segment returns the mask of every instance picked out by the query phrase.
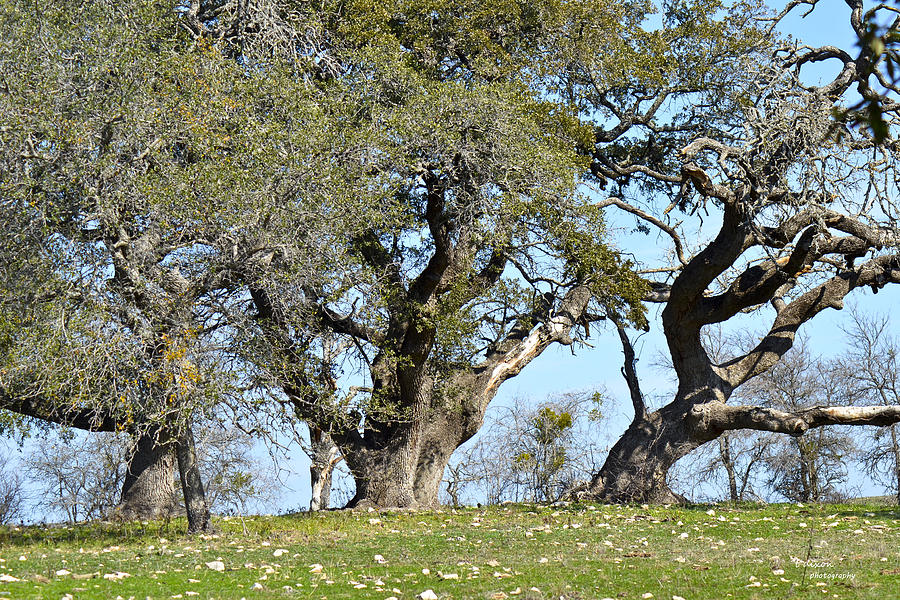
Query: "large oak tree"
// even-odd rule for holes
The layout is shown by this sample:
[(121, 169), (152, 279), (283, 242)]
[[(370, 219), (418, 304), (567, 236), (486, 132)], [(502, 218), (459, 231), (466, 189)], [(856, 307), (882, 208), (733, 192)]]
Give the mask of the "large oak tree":
[[(858, 289), (878, 290), (900, 280), (896, 163), (897, 88), (882, 71), (880, 46), (869, 43), (868, 21), (878, 18), (882, 7), (866, 13), (861, 1), (846, 0), (849, 29), (863, 42), (856, 48), (810, 47), (773, 35), (758, 44), (716, 103), (687, 103), (685, 111), (710, 115), (703, 127), (653, 161), (653, 153), (623, 154), (623, 148), (657, 145), (655, 131), (679, 124), (682, 111), (654, 112), (666, 90), (655, 90), (629, 110), (617, 106), (615, 136), (597, 136), (595, 172), (620, 184), (619, 195), (599, 202), (613, 210), (624, 210), (671, 241), (672, 263), (647, 274), (654, 292), (647, 300), (662, 303), (661, 321), (679, 386), (671, 401), (657, 410), (649, 410), (644, 402), (628, 336), (622, 331), (626, 359), (625, 372), (635, 411), (633, 421), (585, 492), (593, 498), (615, 501), (668, 501), (676, 499), (666, 484), (666, 474), (673, 463), (696, 448), (731, 430), (752, 429), (798, 436), (823, 425), (886, 425), (900, 420), (900, 406), (819, 406), (794, 410), (728, 403), (736, 389), (773, 368), (792, 347), (799, 329), (824, 310), (842, 308), (845, 296)], [(714, 361), (701, 344), (704, 328), (736, 319), (751, 311), (769, 323), (766, 331), (748, 351)], [(850, 120), (847, 109), (863, 100), (878, 105), (888, 129), (884, 136)], [(819, 62), (833, 65), (834, 76), (818, 84), (810, 83), (805, 71)], [(801, 4), (815, 8), (815, 2), (794, 2), (768, 22), (773, 30), (784, 16)], [(701, 216), (707, 227), (698, 230), (696, 223)], [(595, 100), (610, 104), (602, 93)]]

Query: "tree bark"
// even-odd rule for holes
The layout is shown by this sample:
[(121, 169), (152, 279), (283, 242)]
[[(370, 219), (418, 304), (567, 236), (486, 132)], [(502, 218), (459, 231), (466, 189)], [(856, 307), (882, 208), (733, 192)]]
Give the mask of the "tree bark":
[(415, 460), (419, 449), (406, 434), (382, 447), (359, 449), (352, 451), (345, 451), (345, 459), (356, 484), (356, 492), (346, 508), (366, 508), (371, 507), (394, 508), (418, 508), (414, 491)]
[(587, 495), (599, 501), (618, 503), (629, 502), (675, 503), (685, 501), (682, 497), (671, 490), (667, 482), (668, 471), (677, 461), (702, 444), (693, 439), (682, 418), (673, 415), (671, 410), (662, 409), (648, 414), (644, 419), (635, 420), (611, 450), (603, 466), (590, 483)]
[(206, 498), (198, 463), (194, 438), (192, 429), (188, 424), (179, 433), (176, 443), (176, 453), (188, 522), (188, 533), (208, 532), (210, 524), (210, 511)]
[(176, 462), (173, 445), (167, 440), (162, 438), (162, 433), (157, 430), (140, 435), (135, 445), (134, 452), (130, 458), (123, 486), (120, 504), (116, 509), (116, 515), (125, 520), (154, 520), (171, 516), (176, 510), (174, 479)]
[(719, 444), (720, 454), (724, 468), (725, 468), (728, 480), (730, 497), (731, 501), (736, 501), (740, 500), (738, 493), (734, 462), (731, 456), (730, 445), (730, 439), (727, 434), (723, 434), (718, 440)]
[(854, 425), (886, 424), (900, 421), (900, 406), (832, 407), (814, 407), (794, 412), (785, 412), (753, 406), (730, 406), (718, 401), (692, 403), (688, 399), (680, 398), (659, 410), (648, 414), (645, 419), (636, 419), (611, 450), (603, 466), (593, 479), (585, 495), (596, 500), (610, 502), (640, 502), (671, 503), (685, 500), (669, 489), (666, 479), (669, 470), (677, 461), (704, 443), (716, 439), (726, 431), (737, 429), (750, 429), (802, 435), (810, 428), (835, 424)]
[[(446, 468), (454, 451), (474, 435), (482, 423), (487, 402), (476, 394), (468, 395), (464, 406), (455, 405), (452, 401), (436, 401), (423, 412), (423, 417), (417, 419), (419, 431), (414, 435), (409, 432), (396, 432), (383, 438), (383, 449), (343, 447), (344, 456), (356, 482), (357, 492), (347, 507), (369, 506), (423, 509), (434, 509), (440, 505), (440, 490)], [(412, 428), (415, 423), (409, 422), (404, 427)]]
[(311, 425), (310, 429), (311, 445), (311, 453), (310, 476), (311, 490), (310, 511), (317, 511), (329, 508), (333, 473), (336, 466), (343, 458), (338, 447), (328, 433)]
[(891, 449), (894, 461), (894, 483), (896, 487), (896, 501), (899, 507), (900, 505), (900, 440), (897, 432), (898, 426), (894, 424), (890, 426)]

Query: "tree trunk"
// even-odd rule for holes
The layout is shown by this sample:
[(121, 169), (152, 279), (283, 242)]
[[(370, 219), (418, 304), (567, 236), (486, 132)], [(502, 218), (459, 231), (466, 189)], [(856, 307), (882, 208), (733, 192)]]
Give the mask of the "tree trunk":
[(738, 501), (740, 498), (738, 494), (737, 484), (735, 472), (735, 466), (731, 456), (730, 447), (730, 439), (728, 434), (723, 434), (718, 440), (721, 458), (726, 471), (728, 480), (730, 497), (732, 501)]
[(174, 481), (176, 461), (171, 443), (162, 438), (163, 434), (158, 431), (146, 432), (139, 437), (129, 462), (123, 486), (121, 500), (115, 512), (119, 517), (126, 520), (154, 520), (171, 516), (176, 511)]
[(404, 435), (404, 439), (396, 440), (381, 448), (368, 448), (349, 452), (345, 451), (345, 459), (356, 484), (356, 494), (347, 505), (347, 508), (364, 508), (368, 507), (391, 508), (418, 508), (414, 492), (414, 482), (415, 468), (413, 458), (418, 456), (418, 447)]
[(311, 449), (310, 479), (311, 485), (311, 492), (310, 511), (323, 510), (329, 508), (333, 471), (342, 458), (340, 450), (329, 434), (318, 428), (310, 425)]
[(188, 522), (188, 533), (208, 532), (210, 523), (210, 510), (207, 502), (197, 459), (194, 436), (191, 427), (187, 424), (179, 434), (176, 444), (176, 452)]
[(384, 436), (385, 443), (382, 450), (343, 448), (344, 456), (356, 482), (357, 494), (347, 507), (364, 506), (395, 507), (422, 509), (433, 509), (440, 506), (440, 490), (446, 468), (454, 451), (473, 436), (482, 424), (487, 401), (474, 402), (469, 396), (466, 406), (445, 405), (439, 400), (423, 411), (423, 416), (404, 425), (410, 429), (417, 424), (417, 432), (408, 431)]
[(618, 503), (631, 502), (674, 503), (686, 500), (671, 490), (666, 480), (669, 469), (680, 459), (701, 445), (703, 441), (695, 439), (688, 430), (684, 409), (678, 409), (678, 401), (634, 421), (625, 433), (612, 448), (601, 470), (595, 475), (588, 488), (587, 496), (601, 501)]
[(416, 502), (420, 507), (432, 509), (440, 506), (440, 490), (445, 471), (454, 451), (477, 432), (483, 420), (483, 411), (472, 413), (446, 407), (441, 409), (433, 409), (429, 416), (416, 470), (415, 485)]
[(900, 505), (900, 439), (898, 439), (897, 426), (896, 424), (890, 426), (891, 449), (894, 462), (893, 468), (894, 470), (894, 481), (896, 496), (896, 501), (899, 507)]

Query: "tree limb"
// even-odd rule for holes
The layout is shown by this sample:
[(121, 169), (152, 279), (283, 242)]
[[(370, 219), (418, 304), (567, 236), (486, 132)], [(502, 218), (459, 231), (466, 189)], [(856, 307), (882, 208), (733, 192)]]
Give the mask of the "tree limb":
[(751, 429), (800, 436), (810, 429), (830, 425), (865, 425), (884, 426), (900, 422), (900, 405), (881, 406), (815, 407), (791, 412), (787, 412), (769, 408), (745, 405), (732, 406), (721, 402), (711, 402), (693, 407), (689, 416), (689, 423), (694, 430), (704, 438), (713, 439), (725, 431), (741, 429)]

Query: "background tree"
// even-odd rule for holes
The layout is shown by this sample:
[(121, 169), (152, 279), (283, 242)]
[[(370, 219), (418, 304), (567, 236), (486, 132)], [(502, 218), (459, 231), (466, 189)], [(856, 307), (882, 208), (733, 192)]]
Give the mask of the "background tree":
[(24, 515), (24, 508), (27, 498), (22, 482), (22, 478), (18, 470), (18, 465), (12, 462), (8, 456), (1, 456), (0, 461), (0, 524), (9, 524), (21, 520)]
[(236, 513), (241, 516), (260, 509), (279, 496), (279, 486), (276, 474), (278, 466), (254, 454), (255, 439), (242, 431), (225, 426), (217, 422), (206, 422), (198, 428), (197, 448), (202, 476), (207, 485), (206, 491), (211, 510), (218, 513)]
[(76, 436), (73, 432), (64, 431), (46, 434), (39, 444), (24, 457), (24, 468), (31, 482), (38, 487), (42, 506), (41, 516), (45, 519), (54, 511), (72, 523), (108, 517), (119, 502), (129, 450), (129, 436), (106, 433), (100, 433)]
[[(676, 465), (679, 470), (677, 481), (685, 481), (676, 491), (695, 502), (705, 498), (699, 494), (707, 494), (712, 499), (727, 499), (733, 502), (763, 500), (767, 494), (766, 468), (776, 441), (772, 436), (751, 431), (734, 431), (724, 433), (713, 443), (705, 445)], [(703, 482), (703, 488), (697, 487), (697, 482)]]
[[(845, 332), (849, 339), (849, 348), (843, 360), (845, 376), (853, 389), (858, 391), (865, 402), (887, 406), (900, 404), (900, 347), (897, 340), (889, 331), (890, 320), (887, 316), (863, 313), (858, 307), (851, 311), (852, 322)], [(870, 475), (885, 486), (888, 492), (895, 494), (897, 501), (900, 505), (900, 430), (896, 422), (876, 430), (870, 435), (863, 453), (863, 463)]]
[(536, 404), (521, 398), (515, 400), (511, 406), (501, 408), (491, 417), (477, 441), (454, 458), (448, 469), (446, 492), (455, 506), (464, 498), (470, 502), (482, 499), (490, 505), (506, 501), (526, 501), (553, 502), (578, 482), (589, 477), (598, 464), (602, 451), (594, 437), (596, 422), (602, 418), (600, 411), (602, 397), (599, 392), (566, 394)]

